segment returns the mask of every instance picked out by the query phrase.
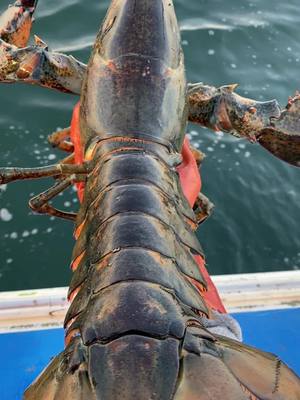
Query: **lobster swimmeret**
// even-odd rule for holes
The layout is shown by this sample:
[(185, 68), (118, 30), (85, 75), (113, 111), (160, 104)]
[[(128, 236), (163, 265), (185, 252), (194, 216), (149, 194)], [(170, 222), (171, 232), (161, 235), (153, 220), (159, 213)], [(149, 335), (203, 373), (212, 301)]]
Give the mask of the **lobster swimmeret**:
[[(47, 368), (25, 394), (25, 399), (70, 400), (98, 399), (105, 400), (128, 400), (134, 398), (141, 400), (224, 400), (275, 399), (300, 400), (300, 382), (296, 375), (276, 357), (210, 332), (204, 326), (204, 320), (210, 317), (210, 311), (195, 285), (205, 290), (206, 283), (193, 256), (204, 255), (194, 233), (196, 222), (194, 214), (182, 192), (176, 168), (181, 161), (180, 157), (188, 114), (186, 96), (187, 88), (179, 33), (172, 0), (113, 0), (95, 44), (81, 91), (80, 140), (84, 150), (84, 162), (82, 166), (63, 164), (29, 171), (17, 169), (2, 171), (2, 182), (21, 178), (51, 175), (63, 178), (43, 199), (48, 198), (74, 182), (85, 181), (84, 199), (77, 216), (75, 234), (77, 240), (73, 253), (72, 268), (74, 273), (69, 292), (72, 303), (65, 319), (66, 337), (66, 348)], [(55, 210), (39, 198), (43, 210), (55, 214)], [(219, 105), (223, 117), (225, 112), (222, 101)]]

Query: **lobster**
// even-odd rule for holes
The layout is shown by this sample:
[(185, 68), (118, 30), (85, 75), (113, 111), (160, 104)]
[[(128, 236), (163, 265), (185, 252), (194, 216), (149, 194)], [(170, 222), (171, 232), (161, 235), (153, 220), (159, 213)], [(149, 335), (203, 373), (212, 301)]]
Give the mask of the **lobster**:
[[(25, 40), (16, 40), (28, 30), (29, 23), (14, 23), (19, 30), (1, 42), (2, 81), (9, 82), (20, 80), (70, 92), (80, 89), (80, 135), (73, 144), (65, 140), (70, 130), (58, 133), (52, 139), (69, 151), (81, 152), (82, 162), (78, 164), (72, 155), (67, 161), (43, 168), (3, 168), (0, 172), (0, 184), (16, 180), (52, 176), (58, 180), (52, 188), (31, 200), (30, 206), (36, 211), (75, 220), (75, 244), (71, 264), (73, 275), (69, 290), (70, 307), (65, 319), (66, 347), (26, 391), (24, 399), (75, 399), (128, 400), (134, 397), (143, 400), (234, 400), (275, 399), (298, 400), (300, 396), (300, 379), (276, 356), (247, 346), (237, 341), (211, 332), (205, 323), (214, 315), (203, 298), (207, 284), (194, 256), (205, 258), (194, 232), (198, 222), (180, 186), (177, 168), (180, 164), (186, 124), (188, 117), (210, 127), (246, 136), (261, 143), (261, 137), (268, 136), (266, 147), (277, 156), (294, 165), (299, 165), (299, 137), (297, 129), (292, 135), (287, 128), (287, 120), (297, 125), (296, 116), (299, 106), (298, 96), (294, 97), (282, 113), (276, 101), (261, 103), (237, 96), (231, 86), (218, 89), (203, 85), (187, 86), (179, 31), (172, 0), (113, 0), (98, 35), (87, 67), (66, 56), (48, 52), (46, 45), (37, 37), (35, 46), (19, 48)], [(73, 183), (84, 183), (84, 195), (77, 215), (55, 209), (48, 201)], [(15, 3), (14, 15), (20, 16), (19, 9), (31, 19), (36, 2), (21, 0)], [(278, 139), (278, 130), (283, 137)]]

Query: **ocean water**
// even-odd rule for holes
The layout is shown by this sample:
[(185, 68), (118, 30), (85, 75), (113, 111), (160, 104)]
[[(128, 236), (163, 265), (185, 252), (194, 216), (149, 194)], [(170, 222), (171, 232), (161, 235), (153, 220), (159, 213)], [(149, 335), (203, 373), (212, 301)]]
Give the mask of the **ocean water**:
[[(207, 154), (202, 170), (203, 191), (216, 205), (214, 214), (199, 230), (198, 235), (206, 253), (209, 272), (219, 274), (300, 269), (299, 219), (300, 169), (290, 166), (275, 158), (257, 145), (226, 135), (219, 135), (190, 124), (188, 131), (194, 144)], [(298, 0), (281, 1), (255, 0), (251, 1), (229, 0), (174, 0), (182, 34), (182, 42), (185, 55), (187, 76), (190, 82), (203, 82), (215, 85), (240, 83), (239, 94), (261, 100), (276, 99), (284, 106), (288, 97), (300, 88), (300, 16)], [(0, 290), (27, 289), (67, 285), (70, 279), (69, 262), (74, 242), (72, 238), (72, 223), (32, 214), (27, 205), (29, 198), (51, 186), (52, 180), (20, 182), (0, 187)], [(0, 166), (42, 166), (55, 162), (64, 155), (50, 148), (46, 140), (47, 135), (59, 128), (69, 125), (72, 108), (77, 101), (77, 97), (19, 84), (15, 85), (0, 85)], [(87, 63), (94, 39), (109, 2), (94, 0), (40, 0), (33, 31), (49, 44), (51, 49), (71, 54)], [(75, 192), (71, 190), (58, 199), (57, 204), (69, 210), (79, 208)], [(8, 2), (1, 0), (0, 9), (4, 9)]]

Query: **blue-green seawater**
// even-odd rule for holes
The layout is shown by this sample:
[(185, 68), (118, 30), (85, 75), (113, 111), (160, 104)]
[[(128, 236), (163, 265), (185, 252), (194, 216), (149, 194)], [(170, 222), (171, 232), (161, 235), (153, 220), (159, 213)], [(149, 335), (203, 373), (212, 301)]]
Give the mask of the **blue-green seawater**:
[[(299, 199), (300, 189), (300, 170), (283, 163), (258, 146), (226, 135), (218, 136), (212, 132), (190, 125), (188, 131), (194, 144), (207, 154), (202, 170), (203, 191), (216, 205), (214, 214), (201, 228), (198, 234), (205, 251), (210, 273), (217, 274), (300, 269), (299, 229), (300, 213)], [(300, 88), (300, 8), (298, 0), (281, 1), (255, 0), (174, 0), (180, 25), (188, 79), (193, 82), (200, 81), (215, 85), (240, 83), (239, 93), (260, 100), (277, 99), (284, 107), (288, 97)], [(70, 279), (69, 264), (73, 245), (72, 224), (44, 216), (32, 215), (27, 206), (28, 199), (51, 185), (52, 180), (20, 182), (0, 187), (0, 290), (27, 289), (67, 285)], [(50, 148), (46, 140), (47, 135), (58, 128), (68, 126), (76, 97), (22, 84), (0, 85), (0, 158), (2, 166), (41, 166), (57, 161), (63, 154)], [(40, 0), (33, 31), (49, 44), (50, 48), (70, 54), (87, 63), (94, 39), (109, 2), (102, 0)], [(58, 199), (58, 204), (69, 210), (79, 208), (75, 192), (71, 191)], [(7, 1), (1, 0), (0, 9), (6, 8)]]

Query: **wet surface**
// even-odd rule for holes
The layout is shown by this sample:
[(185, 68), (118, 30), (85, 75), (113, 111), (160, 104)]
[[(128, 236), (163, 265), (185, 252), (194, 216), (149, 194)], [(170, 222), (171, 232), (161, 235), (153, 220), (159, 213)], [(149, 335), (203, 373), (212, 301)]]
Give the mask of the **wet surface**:
[[(300, 189), (299, 170), (282, 162), (257, 145), (225, 135), (221, 135), (190, 125), (188, 130), (193, 143), (208, 155), (202, 166), (203, 191), (216, 205), (214, 215), (200, 228), (199, 237), (206, 253), (210, 272), (215, 274), (300, 269), (299, 222), (300, 214), (299, 199)], [(203, 82), (217, 86), (224, 84), (240, 83), (239, 94), (262, 101), (276, 98), (282, 105), (286, 105), (287, 98), (300, 88), (300, 75), (299, 6), (297, 0), (293, 0), (286, 4), (275, 0), (271, 7), (267, 0), (242, 3), (237, 0), (222, 1), (195, 0), (187, 2), (180, 0), (175, 5), (182, 32), (182, 43), (185, 54), (188, 79), (192, 82)], [(9, 290), (67, 285), (69, 281), (69, 263), (73, 244), (72, 233), (72, 223), (52, 219), (45, 216), (33, 216), (27, 205), (28, 199), (51, 185), (53, 181), (49, 179), (41, 182), (20, 182), (0, 187), (0, 290)], [(68, 126), (77, 97), (20, 84), (0, 86), (0, 101), (1, 166), (41, 166), (53, 163), (65, 155), (51, 148), (46, 141), (47, 135), (58, 128)], [(33, 31), (49, 44), (51, 49), (73, 55), (83, 62), (87, 62), (99, 24), (105, 13), (108, 1), (90, 0), (88, 6), (85, 1), (73, 0), (47, 2), (40, 0)], [(78, 204), (75, 192), (71, 191), (58, 199), (57, 204), (65, 207), (67, 211), (76, 210)]]

